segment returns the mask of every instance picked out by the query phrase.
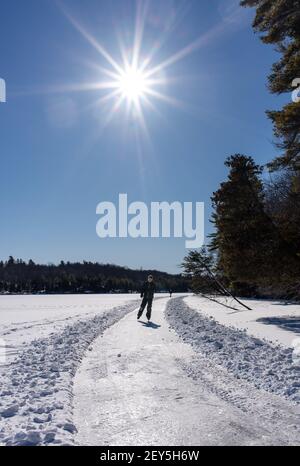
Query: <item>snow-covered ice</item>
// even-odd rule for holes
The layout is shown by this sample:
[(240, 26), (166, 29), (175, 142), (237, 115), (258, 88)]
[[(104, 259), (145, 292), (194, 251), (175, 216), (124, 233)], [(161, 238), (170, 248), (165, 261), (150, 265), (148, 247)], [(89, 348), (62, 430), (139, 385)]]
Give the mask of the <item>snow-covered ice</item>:
[[(234, 327), (241, 330), (246, 330), (248, 334), (267, 341), (287, 347), (291, 347), (295, 339), (300, 337), (300, 305), (280, 302), (273, 300), (261, 300), (251, 299), (243, 300), (252, 310), (247, 310), (231, 300), (228, 301), (236, 306), (241, 310), (235, 311), (200, 296), (191, 295), (185, 298), (185, 302), (192, 308), (199, 311), (205, 316), (212, 317), (218, 322), (225, 326)], [(294, 327), (287, 325), (291, 318), (294, 320)], [(219, 296), (217, 300), (226, 304), (226, 300)], [(284, 325), (285, 320), (287, 324)]]
[[(216, 364), (220, 364), (233, 374), (236, 378), (246, 380), (252, 383), (257, 387), (300, 403), (300, 365), (294, 364), (293, 349), (273, 344), (250, 335), (245, 331), (232, 327), (222, 325), (213, 318), (189, 307), (180, 297), (169, 302), (167, 309), (167, 317), (170, 323), (186, 342), (192, 344), (195, 350), (209, 358)], [(187, 300), (191, 304), (195, 301)]]
[[(295, 406), (282, 398), (258, 389), (252, 384), (241, 381), (219, 365), (210, 363), (209, 359), (194, 352), (194, 348), (182, 340), (167, 324), (164, 311), (168, 300), (156, 300), (153, 307), (152, 324), (148, 326), (143, 316), (140, 323), (136, 321), (136, 312), (129, 313), (93, 342), (87, 355), (76, 374), (74, 386), (74, 421), (77, 427), (76, 443), (86, 445), (279, 445), (300, 444), (299, 421)], [(166, 313), (181, 312), (182, 300), (172, 299)], [(193, 333), (195, 329), (192, 324), (189, 330)], [(202, 369), (200, 378), (199, 364)]]
[(4, 295), (0, 296), (0, 339), (5, 342), (6, 350), (6, 356), (10, 359), (16, 356), (19, 349), (23, 350), (25, 345), (30, 344), (32, 340), (38, 337), (48, 337), (51, 333), (62, 331), (64, 327), (73, 323), (80, 319), (93, 317), (102, 313), (114, 307), (138, 298), (138, 294), (119, 294), (97, 295), (91, 294), (77, 295), (65, 294), (67, 295)]
[[(203, 312), (204, 304), (196, 297), (175, 297), (170, 300), (164, 295), (158, 295), (153, 304), (153, 325), (149, 327), (135, 321), (139, 295), (119, 295), (0, 296), (0, 445), (40, 445), (93, 444), (168, 444), (172, 445), (201, 444), (300, 444), (298, 407), (300, 366), (296, 364), (298, 347), (289, 343), (279, 345), (260, 339), (266, 329), (282, 332), (293, 333), (277, 326), (259, 322), (259, 333), (252, 334), (254, 328), (250, 325), (247, 331), (241, 331), (242, 324), (235, 320), (240, 313), (229, 314), (230, 326), (209, 318), (211, 312), (216, 312), (221, 307), (214, 304), (216, 311), (208, 303)], [(269, 303), (268, 312), (254, 314), (264, 318), (278, 316), (276, 307)], [(297, 309), (287, 306), (289, 315), (297, 316)], [(219, 316), (225, 320), (225, 313), (221, 310)], [(7, 350), (7, 359), (3, 351), (5, 346)]]
[[(76, 369), (92, 340), (137, 305), (137, 295), (115, 295), (113, 296), (98, 296), (36, 297), (22, 297), (27, 306), (23, 308), (19, 297), (6, 297), (2, 301), (1, 319), (4, 324), (2, 328), (2, 339), (9, 342), (10, 353), (6, 363), (0, 366), (0, 444), (14, 445), (68, 444), (73, 442), (73, 435), (76, 430), (72, 420), (72, 384)], [(8, 323), (10, 311), (12, 323)]]

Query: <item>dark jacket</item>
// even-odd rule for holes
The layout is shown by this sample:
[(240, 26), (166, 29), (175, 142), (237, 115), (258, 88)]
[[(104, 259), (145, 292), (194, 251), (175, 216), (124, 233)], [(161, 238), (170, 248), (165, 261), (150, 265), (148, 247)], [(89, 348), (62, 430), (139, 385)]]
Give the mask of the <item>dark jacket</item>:
[(148, 282), (148, 281), (144, 283), (142, 288), (141, 291), (141, 297), (143, 297), (147, 299), (153, 299), (154, 294), (155, 290), (155, 286), (153, 282)]

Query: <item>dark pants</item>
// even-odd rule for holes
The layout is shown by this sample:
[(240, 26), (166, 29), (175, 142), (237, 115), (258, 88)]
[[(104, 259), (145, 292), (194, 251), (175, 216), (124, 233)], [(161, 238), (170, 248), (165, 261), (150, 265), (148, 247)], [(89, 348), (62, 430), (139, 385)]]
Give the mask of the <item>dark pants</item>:
[(149, 321), (151, 317), (152, 305), (153, 298), (143, 297), (143, 299), (140, 308), (138, 312), (138, 317), (142, 317), (141, 316), (147, 304), (147, 309), (146, 316)]

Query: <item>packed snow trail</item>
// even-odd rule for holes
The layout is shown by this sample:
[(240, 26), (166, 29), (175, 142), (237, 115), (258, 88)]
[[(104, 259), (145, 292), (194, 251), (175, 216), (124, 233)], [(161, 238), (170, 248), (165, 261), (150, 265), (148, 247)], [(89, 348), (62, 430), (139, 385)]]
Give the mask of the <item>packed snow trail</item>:
[[(147, 326), (144, 315), (137, 323), (136, 311), (130, 313), (105, 331), (103, 335), (94, 340), (75, 377), (74, 390), (74, 421), (77, 428), (76, 443), (83, 445), (266, 445), (275, 445), (295, 442), (294, 435), (286, 435), (287, 426), (281, 424), (278, 430), (271, 421), (269, 426), (264, 425), (259, 417), (252, 412), (248, 413), (237, 407), (231, 402), (212, 392), (204, 380), (195, 380), (187, 375), (184, 366), (189, 365), (195, 355), (191, 346), (183, 342), (174, 331), (169, 328), (164, 316), (167, 299), (154, 300), (152, 315), (152, 324)], [(235, 385), (239, 388), (239, 381), (235, 380)], [(290, 429), (292, 420), (288, 419)], [(265, 403), (269, 400), (266, 394)], [(282, 437), (282, 429), (286, 429)]]
[(75, 430), (72, 420), (73, 414), (72, 403), (73, 397), (72, 388), (74, 375), (80, 362), (91, 342), (107, 328), (135, 308), (137, 303), (130, 302), (123, 302), (122, 306), (116, 306), (106, 312), (101, 309), (91, 317), (88, 315), (81, 319), (75, 318), (71, 324), (65, 324), (61, 332), (51, 332), (48, 337), (36, 338), (23, 348), (17, 351), (17, 355), (11, 362), (11, 355), (0, 368), (0, 445), (14, 446), (19, 445), (27, 446), (72, 444)]

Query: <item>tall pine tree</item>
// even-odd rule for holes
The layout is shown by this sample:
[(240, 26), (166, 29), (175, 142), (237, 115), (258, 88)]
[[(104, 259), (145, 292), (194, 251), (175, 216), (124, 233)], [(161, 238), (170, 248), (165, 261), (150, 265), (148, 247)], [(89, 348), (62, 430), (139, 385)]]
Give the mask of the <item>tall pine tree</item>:
[[(262, 33), (261, 40), (267, 44), (274, 44), (277, 50), (281, 55), (280, 60), (273, 65), (271, 74), (268, 79), (269, 88), (271, 92), (280, 94), (294, 91), (293, 82), (295, 79), (300, 78), (300, 0), (242, 0), (241, 6), (256, 7), (256, 14), (253, 25), (255, 31)], [(278, 141), (277, 145), (282, 151), (282, 155), (274, 159), (268, 166), (273, 170), (287, 167), (300, 171), (300, 103), (290, 101), (281, 110), (275, 111), (267, 111), (268, 116), (272, 120), (274, 127), (274, 133)]]
[(220, 271), (227, 280), (234, 291), (240, 293), (244, 293), (263, 283), (267, 283), (270, 279), (270, 269), (278, 270), (278, 263), (274, 266), (278, 259), (278, 244), (272, 223), (264, 211), (264, 192), (261, 180), (262, 167), (256, 165), (251, 157), (239, 154), (227, 158), (225, 164), (229, 169), (228, 179), (220, 185), (219, 189), (213, 193), (212, 200), (214, 211), (212, 218), (216, 231), (212, 236), (211, 249), (218, 251), (218, 266)]

